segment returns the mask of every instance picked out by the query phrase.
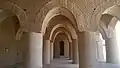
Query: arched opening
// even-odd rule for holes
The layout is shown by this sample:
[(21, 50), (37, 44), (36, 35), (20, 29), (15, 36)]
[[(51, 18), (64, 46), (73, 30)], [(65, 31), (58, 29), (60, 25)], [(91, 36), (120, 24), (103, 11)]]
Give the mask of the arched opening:
[(16, 40), (16, 35), (20, 27), (20, 23), (16, 15), (11, 12), (7, 10), (4, 10), (0, 9), (1, 10), (0, 13), (0, 19), (1, 17), (0, 22), (0, 57), (1, 55), (0, 60), (0, 65), (1, 63), (0, 68), (8, 67), (12, 67), (12, 65), (16, 65), (18, 63), (22, 63), (23, 61), (21, 47), (23, 46), (19, 46), (19, 41)]
[(64, 56), (64, 41), (60, 41), (59, 43), (60, 51), (60, 56)]
[[(69, 43), (73, 40), (71, 40), (71, 36), (70, 33), (65, 28), (62, 28), (60, 27), (60, 28), (58, 28), (53, 32), (52, 36), (51, 36), (51, 41), (53, 41), (55, 43), (55, 42), (58, 42), (56, 40), (57, 37), (58, 37), (59, 34), (63, 35), (60, 38), (58, 38), (60, 40), (58, 45), (60, 45), (60, 42), (62, 40), (64, 42), (64, 54), (63, 57), (66, 57), (66, 58), (71, 58), (68, 56), (68, 52), (71, 53), (71, 50), (67, 48), (69, 48), (69, 46), (70, 44)], [(54, 50), (55, 50), (55, 47), (56, 45), (54, 45)], [(55, 51), (54, 51), (54, 54), (55, 54)], [(66, 39), (65, 41), (64, 39)], [(61, 38), (64, 38), (64, 39)], [(64, 40), (64, 41), (63, 40)], [(60, 47), (60, 46), (59, 46)], [(70, 51), (69, 51), (70, 50)]]
[[(51, 9), (50, 13), (48, 13), (43, 22), (41, 32), (42, 33), (44, 34), (44, 38), (45, 40), (49, 40), (52, 41), (51, 44), (52, 42), (54, 47), (52, 48), (53, 47), (49, 47), (54, 50), (53, 51), (54, 56), (53, 54), (54, 59), (52, 60), (64, 58), (66, 59), (69, 58), (69, 42), (71, 42), (70, 40), (73, 39), (77, 39), (77, 35), (76, 31), (79, 30), (75, 28), (77, 28), (75, 24), (77, 24), (75, 21), (75, 19), (73, 17), (72, 15), (71, 17), (66, 15), (67, 14), (59, 14), (57, 15), (53, 13), (52, 14), (51, 16), (51, 11), (52, 11)], [(67, 31), (70, 36), (67, 36), (67, 34), (64, 38), (63, 36), (59, 37), (58, 35), (60, 34), (57, 35), (53, 33), (59, 32), (59, 29), (62, 29), (60, 35), (61, 33), (64, 34), (66, 33), (63, 31)], [(49, 59), (51, 58), (45, 58), (49, 61), (46, 62), (45, 60), (46, 63), (46, 64), (50, 64), (50, 60)], [(49, 56), (51, 56), (47, 54), (46, 55), (44, 51), (44, 55)], [(65, 41), (65, 37), (66, 38), (67, 41)], [(48, 53), (51, 51), (47, 52), (49, 51), (46, 52)], [(63, 40), (64, 42), (64, 43), (62, 42)], [(64, 12), (63, 10), (62, 12)], [(69, 38), (69, 41), (68, 39)], [(64, 57), (61, 57), (62, 56)]]
[(115, 5), (109, 8), (104, 11), (100, 20), (100, 31), (102, 35), (102, 37), (103, 37), (105, 41), (104, 52), (106, 52), (106, 63), (119, 64), (120, 64), (120, 57), (119, 53), (120, 55), (120, 49), (119, 51), (120, 48), (118, 40), (119, 42), (119, 30), (117, 29), (119, 29), (118, 25), (119, 27), (118, 22), (119, 24), (118, 20), (120, 19), (119, 16), (120, 16), (119, 13), (120, 10), (119, 5)]
[[(49, 22), (46, 29), (45, 35), (45, 39), (48, 39), (54, 42), (54, 43), (56, 43), (52, 40), (56, 38), (52, 38), (53, 37), (55, 36), (56, 37), (55, 32), (58, 32), (60, 30), (64, 30), (62, 32), (67, 34), (68, 35), (69, 34), (71, 36), (68, 36), (69, 40), (69, 43), (70, 41), (71, 43), (70, 38), (76, 39), (77, 37), (77, 35), (75, 29), (69, 19), (62, 15), (58, 15), (58, 16), (53, 17)], [(59, 43), (54, 46), (61, 45)], [(54, 48), (54, 52), (55, 52), (55, 46)], [(66, 48), (61, 48), (64, 49)], [(69, 33), (66, 33), (67, 32)], [(64, 50), (64, 52), (65, 52), (65, 51)], [(54, 54), (55, 54), (56, 53), (54, 53)], [(55, 55), (54, 56), (55, 58)]]
[(55, 37), (54, 44), (54, 59), (59, 58), (57, 59), (64, 58), (69, 58), (69, 41), (65, 34), (64, 33), (60, 33), (56, 35), (58, 36)]

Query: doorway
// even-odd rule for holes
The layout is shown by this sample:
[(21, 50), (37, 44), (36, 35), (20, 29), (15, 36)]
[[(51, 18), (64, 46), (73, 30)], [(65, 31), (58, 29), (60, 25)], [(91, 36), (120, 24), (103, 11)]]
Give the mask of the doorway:
[(59, 44), (60, 46), (60, 56), (64, 56), (64, 42), (62, 41), (61, 40)]

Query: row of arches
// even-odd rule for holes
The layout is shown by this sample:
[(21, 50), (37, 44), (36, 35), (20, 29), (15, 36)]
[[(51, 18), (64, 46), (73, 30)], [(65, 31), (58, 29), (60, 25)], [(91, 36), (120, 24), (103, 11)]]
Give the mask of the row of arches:
[[(45, 61), (43, 61), (48, 63), (51, 61), (46, 59), (50, 58), (48, 59), (52, 58), (50, 56), (50, 49), (51, 41), (53, 45), (56, 41), (56, 37), (59, 35), (64, 34), (67, 39), (69, 43), (73, 42), (72, 45), (74, 45), (73, 48), (74, 51), (73, 56), (73, 62), (77, 63), (78, 57), (76, 56), (78, 53), (78, 48), (80, 56), (79, 54), (80, 59), (79, 64), (81, 64), (80, 60), (81, 61), (85, 61), (83, 65), (86, 65), (90, 63), (91, 62), (96, 62), (95, 58), (94, 61), (89, 60), (89, 59), (92, 59), (97, 56), (92, 52), (95, 50), (91, 47), (92, 43), (90, 42), (97, 41), (92, 37), (96, 35), (91, 31), (92, 32), (87, 31), (80, 31), (77, 25), (77, 22), (73, 15), (70, 11), (65, 8), (59, 7), (49, 11), (46, 16), (43, 22), (41, 30), (39, 29), (36, 30), (32, 32), (25, 32), (19, 29), (21, 28), (20, 19), (15, 15), (11, 13), (8, 12), (10, 11), (3, 10), (0, 12), (1, 18), (0, 22), (1, 20), (0, 26), (1, 30), (0, 35), (1, 33), (1, 45), (5, 45), (5, 43), (9, 41), (11, 45), (15, 45), (11, 47), (13, 47), (16, 45), (18, 46), (14, 49), (18, 48), (22, 48), (20, 50), (23, 51), (23, 56), (24, 58), (19, 62), (25, 61), (27, 68), (42, 67), (43, 64), (42, 59), (44, 58)], [(108, 40), (110, 39), (110, 41), (106, 41), (106, 42), (108, 46), (109, 44), (108, 49), (110, 45), (110, 42), (115, 41), (113, 38), (115, 38), (114, 30), (115, 28), (116, 22), (116, 18), (114, 23), (113, 17), (114, 18), (116, 17), (119, 21), (119, 13), (118, 15), (119, 10), (119, 6), (117, 5), (114, 6), (109, 8), (104, 12), (100, 18), (97, 30), (102, 34), (103, 39)], [(110, 50), (114, 52), (116, 53), (109, 55), (111, 54), (107, 54), (108, 60), (107, 62), (115, 63), (119, 63), (119, 60), (118, 62), (114, 61), (115, 60), (113, 58), (118, 59), (118, 57), (108, 57), (111, 56), (115, 56), (117, 51), (118, 53), (117, 47), (116, 50)], [(91, 56), (91, 55), (85, 52), (89, 50), (89, 49), (93, 49), (92, 51), (90, 50), (90, 53), (94, 55)], [(66, 13), (65, 15), (60, 13), (61, 12), (65, 12), (69, 13), (69, 16), (66, 16)], [(82, 55), (86, 56), (83, 54), (88, 54), (88, 56), (90, 56), (90, 58), (88, 57), (81, 57)], [(8, 45), (6, 49), (5, 47), (5, 51), (8, 51), (9, 47)], [(16, 41), (15, 36), (19, 37), (19, 40), (17, 40)], [(59, 42), (62, 43), (59, 45), (63, 45), (63, 40)], [(87, 48), (82, 45), (91, 45), (87, 47)], [(57, 12), (59, 11), (60, 15), (53, 12)], [(9, 19), (13, 21), (11, 22), (5, 19)], [(115, 44), (113, 43), (115, 42), (111, 43), (111, 46)], [(85, 50), (84, 51), (81, 47), (85, 48)], [(16, 50), (18, 51), (17, 54), (19, 52), (19, 49)], [(40, 55), (44, 54), (43, 57)], [(4, 24), (4, 21), (8, 21), (6, 22)], [(93, 41), (89, 41), (91, 40), (91, 37)], [(109, 53), (110, 51), (108, 50), (107, 52)], [(11, 44), (11, 42), (13, 43), (15, 44)], [(112, 58), (113, 60), (109, 60)], [(113, 22), (110, 21), (113, 20)], [(36, 26), (35, 30), (37, 28)], [(88, 39), (86, 38), (87, 36), (88, 38)], [(87, 61), (88, 58), (89, 61)], [(90, 64), (93, 65), (93, 64), (94, 63)], [(81, 42), (82, 40), (82, 44)], [(5, 34), (2, 34), (3, 33)], [(82, 36), (84, 37), (81, 37)], [(111, 40), (112, 38), (112, 41)], [(20, 45), (22, 46), (19, 46)], [(52, 56), (53, 58), (53, 55)]]

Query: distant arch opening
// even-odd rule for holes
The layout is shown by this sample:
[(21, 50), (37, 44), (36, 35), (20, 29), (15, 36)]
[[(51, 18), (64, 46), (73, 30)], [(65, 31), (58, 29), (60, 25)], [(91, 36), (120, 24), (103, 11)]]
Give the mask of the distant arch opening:
[(59, 43), (60, 49), (60, 56), (64, 56), (64, 41), (60, 41)]

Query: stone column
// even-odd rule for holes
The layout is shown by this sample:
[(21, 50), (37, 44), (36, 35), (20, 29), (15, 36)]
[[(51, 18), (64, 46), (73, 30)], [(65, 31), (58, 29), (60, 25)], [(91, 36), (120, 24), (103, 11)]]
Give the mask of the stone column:
[(25, 52), (26, 52), (25, 61), (25, 68), (42, 68), (42, 54), (43, 50), (42, 52), (43, 44), (43, 35), (40, 33), (36, 33), (32, 32), (30, 33), (26, 33), (27, 39), (26, 37), (26, 42), (25, 42), (27, 46)]
[(64, 40), (64, 56), (65, 58), (69, 58), (69, 44), (68, 40)]
[(52, 41), (50, 44), (50, 57), (52, 61), (53, 59), (53, 50), (54, 52), (53, 48), (54, 50), (53, 46), (54, 48), (53, 43)]
[[(109, 25), (109, 27), (104, 26), (102, 23), (106, 23), (107, 21), (110, 20), (110, 22), (108, 23), (112, 24), (118, 21), (118, 20), (114, 18), (112, 19), (112, 16), (111, 19), (106, 17), (106, 19), (103, 19), (100, 21), (101, 22), (99, 29), (100, 29), (99, 31), (100, 31), (103, 37), (105, 39), (105, 45), (106, 45), (106, 61), (108, 63), (120, 64), (120, 57), (119, 56), (120, 55), (120, 52), (119, 51), (120, 49), (119, 49), (119, 45), (117, 45), (117, 40), (116, 40), (116, 30), (115, 30), (115, 26), (114, 25)], [(112, 19), (112, 20), (111, 19)]]
[(118, 47), (116, 38), (109, 38), (105, 40), (106, 48), (106, 62), (109, 63), (120, 64), (120, 59), (119, 54), (120, 56), (119, 49), (119, 45)]
[(54, 46), (54, 58), (60, 58), (60, 49), (59, 44), (56, 40), (54, 43), (55, 43)]
[(44, 57), (43, 55), (44, 61), (43, 60), (45, 66), (45, 64), (50, 64), (50, 40), (45, 40), (44, 38), (44, 47), (43, 45), (44, 51), (43, 49)]
[(74, 64), (78, 64), (79, 63), (78, 52), (78, 44), (76, 39), (73, 39), (72, 42), (73, 54), (73, 62)]
[(70, 42), (69, 45), (69, 59), (72, 60), (72, 42)]
[(78, 34), (79, 38), (79, 68), (97, 68), (96, 65), (96, 45), (97, 47), (96, 42), (96, 37), (95, 39), (96, 35), (94, 32), (87, 32), (83, 31), (85, 32), (81, 32)]

